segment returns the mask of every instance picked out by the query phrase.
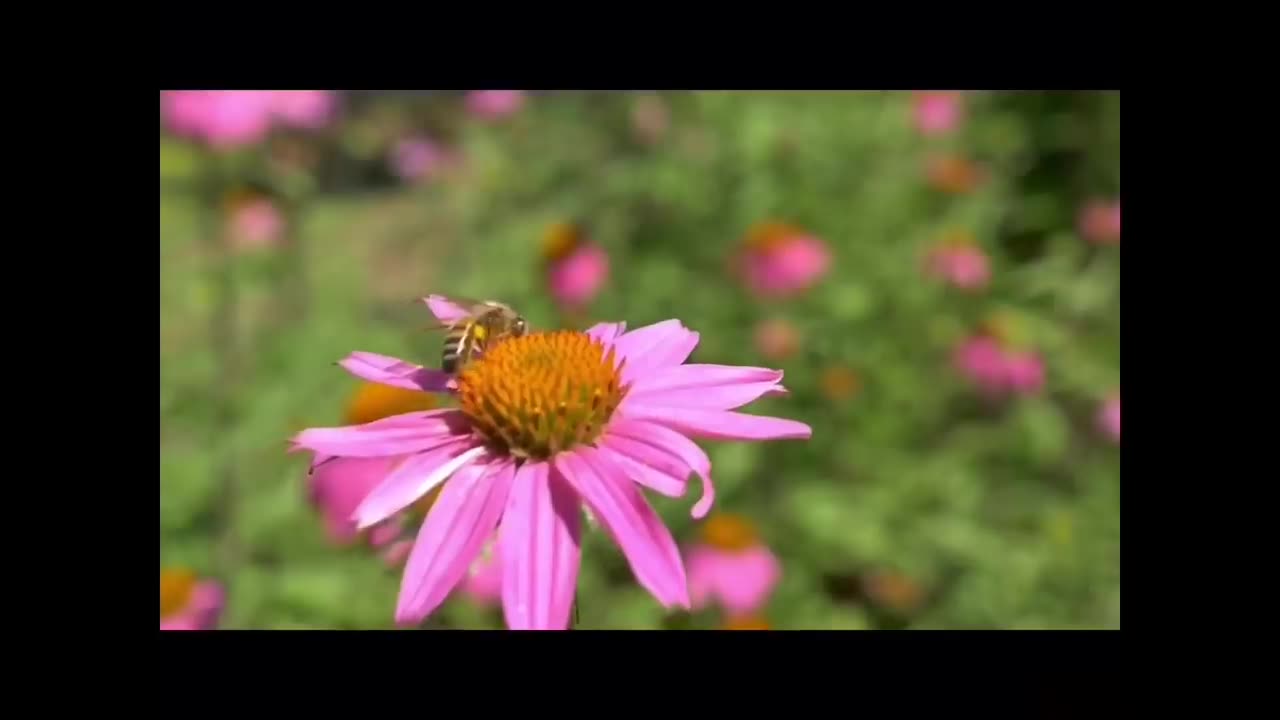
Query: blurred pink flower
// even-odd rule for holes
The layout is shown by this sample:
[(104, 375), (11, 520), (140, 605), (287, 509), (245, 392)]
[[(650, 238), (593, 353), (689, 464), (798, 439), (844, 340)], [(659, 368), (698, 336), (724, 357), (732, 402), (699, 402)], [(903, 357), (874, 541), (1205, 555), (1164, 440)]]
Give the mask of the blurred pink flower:
[(794, 354), (799, 348), (801, 340), (800, 331), (789, 321), (779, 318), (763, 320), (756, 327), (754, 337), (757, 350), (766, 358), (773, 360), (782, 360)]
[(266, 137), (274, 123), (314, 129), (327, 121), (335, 103), (335, 97), (329, 91), (268, 91), (216, 90), (212, 91), (165, 91), (161, 93), (161, 112), (166, 125), (176, 134), (197, 140), (219, 149), (229, 149), (258, 142)]
[(913, 115), (918, 132), (928, 135), (942, 134), (953, 130), (960, 122), (963, 109), (963, 95), (956, 91), (919, 91), (913, 95)]
[(503, 569), (500, 554), (500, 545), (495, 539), (490, 541), (480, 555), (473, 563), (468, 573), (459, 585), (459, 591), (473, 602), (482, 606), (498, 605), (502, 601)]
[(447, 161), (447, 154), (438, 144), (428, 138), (414, 137), (401, 140), (393, 148), (390, 154), (389, 163), (393, 171), (402, 181), (409, 182), (434, 176)]
[(221, 585), (213, 581), (200, 581), (191, 571), (183, 569), (161, 569), (160, 574), (160, 630), (211, 630), (217, 627), (224, 604), (224, 593)]
[(306, 90), (282, 90), (273, 92), (272, 105), (273, 114), (281, 124), (308, 129), (317, 129), (324, 126), (332, 119), (337, 99), (332, 91)]
[(496, 119), (508, 116), (520, 110), (524, 106), (525, 98), (523, 91), (515, 90), (476, 90), (468, 93), (465, 101), (467, 109), (473, 114), (486, 119)]
[(1006, 351), (1004, 358), (1004, 365), (1005, 381), (1008, 389), (1016, 393), (1025, 394), (1034, 394), (1042, 388), (1044, 383), (1044, 365), (1042, 359), (1036, 352), (1028, 351)]
[(1098, 426), (1106, 436), (1119, 445), (1121, 428), (1120, 411), (1121, 400), (1118, 390), (1107, 397), (1099, 409), (1097, 419)]
[(969, 338), (956, 349), (955, 362), (960, 371), (982, 389), (992, 394), (1002, 393), (1005, 388), (1005, 368), (1002, 350), (994, 339), (982, 336)]
[(986, 394), (996, 396), (1013, 393), (1022, 394), (1032, 394), (1040, 390), (1044, 383), (1044, 368), (1042, 358), (1031, 350), (1009, 350), (994, 338), (983, 334), (966, 340), (956, 349), (954, 361), (958, 369)]
[(603, 248), (588, 239), (584, 230), (576, 223), (556, 223), (551, 226), (543, 237), (543, 251), (547, 286), (554, 300), (563, 308), (574, 310), (580, 309), (592, 301), (608, 280), (610, 268), (608, 255)]
[(687, 550), (687, 560), (690, 598), (695, 611), (717, 602), (733, 617), (754, 614), (764, 606), (781, 577), (781, 565), (769, 548), (760, 542), (752, 525), (744, 518), (735, 515), (719, 514), (708, 519), (702, 530), (702, 541)]
[[(317, 454), (313, 460), (308, 479), (308, 499), (322, 514), (330, 540), (341, 545), (357, 541), (361, 534), (353, 517), (355, 510), (386, 476), (403, 462), (407, 456), (355, 457), (333, 457)], [(377, 383), (365, 382), (360, 384), (350, 399), (344, 414), (347, 422), (358, 426), (409, 412), (430, 410), (438, 406), (433, 396)], [(397, 515), (369, 529), (367, 538), (372, 547), (384, 547), (399, 539), (403, 518)], [(416, 509), (425, 512), (437, 495), (432, 493), (425, 496)], [(395, 547), (387, 549), (387, 562), (394, 564)]]
[(205, 142), (215, 148), (228, 149), (257, 142), (264, 138), (270, 129), (272, 116), (273, 93), (261, 91), (164, 91), (161, 96), (161, 111), (166, 124), (176, 134)]
[(781, 297), (808, 290), (829, 272), (832, 259), (826, 244), (816, 237), (790, 225), (777, 222), (764, 222), (753, 227), (736, 259), (738, 269), (749, 288), (757, 294), (766, 297)]
[[(360, 533), (352, 516), (357, 507), (405, 457), (362, 458), (358, 457), (333, 457), (317, 455), (311, 467), (309, 479), (309, 501), (321, 511), (330, 538), (336, 543), (347, 544), (355, 541)], [(370, 529), (368, 540), (373, 547), (382, 547), (399, 538), (401, 517), (396, 516)]]
[(926, 259), (926, 272), (931, 275), (940, 278), (952, 286), (964, 290), (976, 290), (986, 287), (991, 276), (988, 257), (968, 233), (958, 233), (950, 236), (929, 250)]
[(268, 198), (259, 196), (236, 204), (232, 211), (230, 226), (233, 245), (243, 249), (275, 246), (281, 239), (285, 224), (284, 216)]
[(1078, 221), (1079, 231), (1086, 240), (1099, 244), (1116, 244), (1120, 243), (1121, 227), (1121, 211), (1119, 199), (1113, 202), (1096, 200), (1087, 204), (1081, 211)]
[[(809, 438), (812, 428), (798, 421), (732, 412), (762, 396), (785, 393), (778, 370), (720, 365), (685, 365), (699, 338), (674, 319), (626, 332), (624, 324), (602, 323), (586, 331), (536, 332), (504, 340), (456, 377), (390, 357), (361, 352), (352, 354), (339, 364), (362, 379), (410, 390), (456, 394), (460, 407), (402, 414), (362, 425), (304, 430), (293, 438), (293, 448), (317, 454), (367, 458), (409, 456), (370, 493), (354, 512), (358, 527), (374, 527), (438, 489), (440, 493), (422, 525), (404, 571), (395, 615), (398, 624), (419, 624), (453, 592), (496, 531), (501, 555), (503, 610), (511, 629), (566, 629), (569, 624), (581, 555), (582, 512), (585, 507), (627, 558), (638, 582), (665, 607), (690, 607), (685, 567), (670, 532), (642, 493), (641, 486), (671, 497), (683, 496), (692, 473), (703, 479), (704, 496), (691, 508), (694, 518), (704, 517), (714, 501), (709, 459), (692, 438), (760, 440)], [(450, 323), (467, 314), (466, 308), (438, 295), (425, 300), (439, 322)], [(542, 408), (565, 407), (548, 421)]]

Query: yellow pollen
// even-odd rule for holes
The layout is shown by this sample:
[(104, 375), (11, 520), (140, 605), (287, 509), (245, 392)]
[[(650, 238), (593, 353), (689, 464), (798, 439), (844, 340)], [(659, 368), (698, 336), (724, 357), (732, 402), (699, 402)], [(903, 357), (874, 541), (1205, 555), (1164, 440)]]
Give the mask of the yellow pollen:
[(160, 571), (160, 617), (164, 618), (183, 609), (188, 605), (196, 583), (196, 577), (194, 573), (185, 569), (170, 569)]
[(363, 424), (404, 413), (434, 409), (437, 405), (433, 396), (427, 393), (392, 387), (377, 383), (367, 382), (361, 384), (348, 403), (345, 414), (345, 419), (348, 424)]
[(706, 544), (719, 550), (732, 551), (742, 551), (758, 543), (758, 539), (754, 528), (748, 520), (740, 516), (728, 514), (716, 514), (709, 518), (705, 523), (702, 529), (703, 540)]
[(785, 245), (790, 238), (804, 234), (804, 231), (789, 224), (773, 221), (767, 221), (755, 225), (748, 234), (746, 245), (751, 249), (758, 251), (770, 251)]
[(770, 630), (771, 627), (767, 620), (761, 616), (755, 615), (748, 615), (731, 618), (724, 624), (723, 630)]
[(457, 378), (459, 405), (476, 430), (497, 452), (537, 459), (547, 459), (561, 451), (596, 441), (628, 390), (621, 381), (613, 350), (582, 332), (559, 330), (506, 339), (467, 367)]
[(555, 262), (568, 256), (580, 243), (583, 233), (582, 229), (576, 224), (567, 222), (557, 222), (548, 228), (543, 237), (542, 255), (547, 262)]

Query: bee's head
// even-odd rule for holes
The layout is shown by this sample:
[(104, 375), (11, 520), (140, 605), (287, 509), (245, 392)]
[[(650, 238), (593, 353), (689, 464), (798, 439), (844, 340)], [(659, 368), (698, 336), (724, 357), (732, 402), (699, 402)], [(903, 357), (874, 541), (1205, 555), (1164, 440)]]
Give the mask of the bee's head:
[(517, 315), (512, 324), (512, 330), (516, 336), (524, 335), (527, 331), (527, 321), (522, 317)]

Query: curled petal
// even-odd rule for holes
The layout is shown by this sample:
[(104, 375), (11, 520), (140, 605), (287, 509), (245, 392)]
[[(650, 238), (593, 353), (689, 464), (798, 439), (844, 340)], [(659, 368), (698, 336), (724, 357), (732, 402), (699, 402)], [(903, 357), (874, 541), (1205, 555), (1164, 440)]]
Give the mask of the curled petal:
[(727, 411), (682, 409), (674, 413), (670, 409), (652, 408), (642, 403), (628, 406), (627, 417), (659, 424), (692, 437), (720, 440), (808, 439), (812, 434), (812, 428), (804, 423), (782, 418), (749, 415)]
[(580, 561), (581, 521), (580, 500), (569, 485), (544, 462), (525, 463), (518, 471), (509, 494), (499, 534), (499, 547), (503, 565), (502, 596), (506, 624), (512, 630), (562, 630), (568, 627)]
[(587, 448), (582, 451), (590, 455), (593, 462), (602, 472), (617, 477), (626, 477), (640, 485), (647, 487), (669, 497), (680, 497), (685, 493), (687, 486), (685, 479), (678, 479), (633, 460), (623, 454), (605, 448), (597, 449)]
[(467, 573), (496, 526), (505, 506), (514, 471), (512, 463), (504, 463), (498, 466), (474, 464), (460, 469), (444, 487), (424, 522), (405, 568), (396, 610), (396, 621), (401, 624), (417, 624), (438, 607)]
[(669, 531), (635, 486), (625, 479), (614, 476), (595, 464), (590, 455), (570, 453), (559, 454), (555, 459), (555, 467), (586, 501), (594, 516), (613, 538), (627, 558), (638, 582), (666, 607), (678, 606), (688, 609), (690, 605), (684, 566), (678, 549)]
[(451, 377), (442, 371), (429, 369), (388, 356), (365, 352), (354, 352), (338, 363), (342, 367), (357, 377), (368, 381), (399, 388), (427, 392), (447, 392), (450, 388)]
[(357, 507), (353, 517), (361, 530), (384, 520), (413, 503), (442, 482), (486, 452), (483, 446), (466, 449), (468, 440), (460, 439), (433, 452), (418, 454), (404, 461), (381, 482)]
[(631, 418), (626, 418), (613, 421), (610, 426), (610, 434), (630, 439), (669, 453), (677, 457), (702, 479), (703, 493), (701, 497), (692, 509), (692, 515), (696, 520), (706, 516), (714, 502), (715, 491), (711, 476), (711, 463), (706, 453), (691, 440), (678, 432), (655, 422), (648, 422)]
[(688, 477), (692, 471), (682, 460), (666, 451), (624, 437), (610, 436), (601, 443), (601, 454), (607, 456), (607, 460), (619, 465), (621, 470), (635, 481), (670, 497), (682, 497), (686, 490)]

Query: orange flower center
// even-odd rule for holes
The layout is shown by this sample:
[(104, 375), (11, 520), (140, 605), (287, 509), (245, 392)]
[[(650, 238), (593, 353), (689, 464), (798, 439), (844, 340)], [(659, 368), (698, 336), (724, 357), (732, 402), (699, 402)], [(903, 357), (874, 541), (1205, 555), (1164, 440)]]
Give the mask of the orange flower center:
[(188, 605), (196, 584), (196, 577), (194, 573), (185, 569), (160, 570), (160, 617), (163, 618), (180, 611)]
[(708, 546), (727, 551), (738, 551), (747, 549), (757, 543), (757, 535), (753, 526), (748, 520), (739, 516), (726, 514), (717, 514), (708, 519), (702, 529), (703, 540)]
[(506, 339), (467, 367), (457, 378), (460, 407), (476, 429), (496, 450), (520, 457), (547, 459), (559, 452), (596, 440), (627, 392), (621, 381), (613, 349), (606, 351), (604, 345), (582, 332), (559, 330)]
[(747, 615), (729, 619), (724, 625), (722, 629), (729, 630), (770, 630), (771, 627), (767, 620), (761, 616), (755, 615)]
[(542, 252), (544, 260), (548, 262), (556, 262), (568, 256), (579, 244), (583, 233), (580, 227), (573, 223), (561, 222), (552, 225), (545, 233), (543, 237)]
[(747, 247), (756, 251), (767, 252), (778, 248), (786, 244), (792, 237), (803, 234), (803, 231), (789, 224), (773, 221), (756, 224), (748, 234), (746, 242)]
[(367, 382), (360, 385), (346, 407), (345, 417), (347, 424), (363, 424), (404, 413), (434, 409), (437, 404), (433, 396), (428, 393), (393, 387), (377, 383)]

